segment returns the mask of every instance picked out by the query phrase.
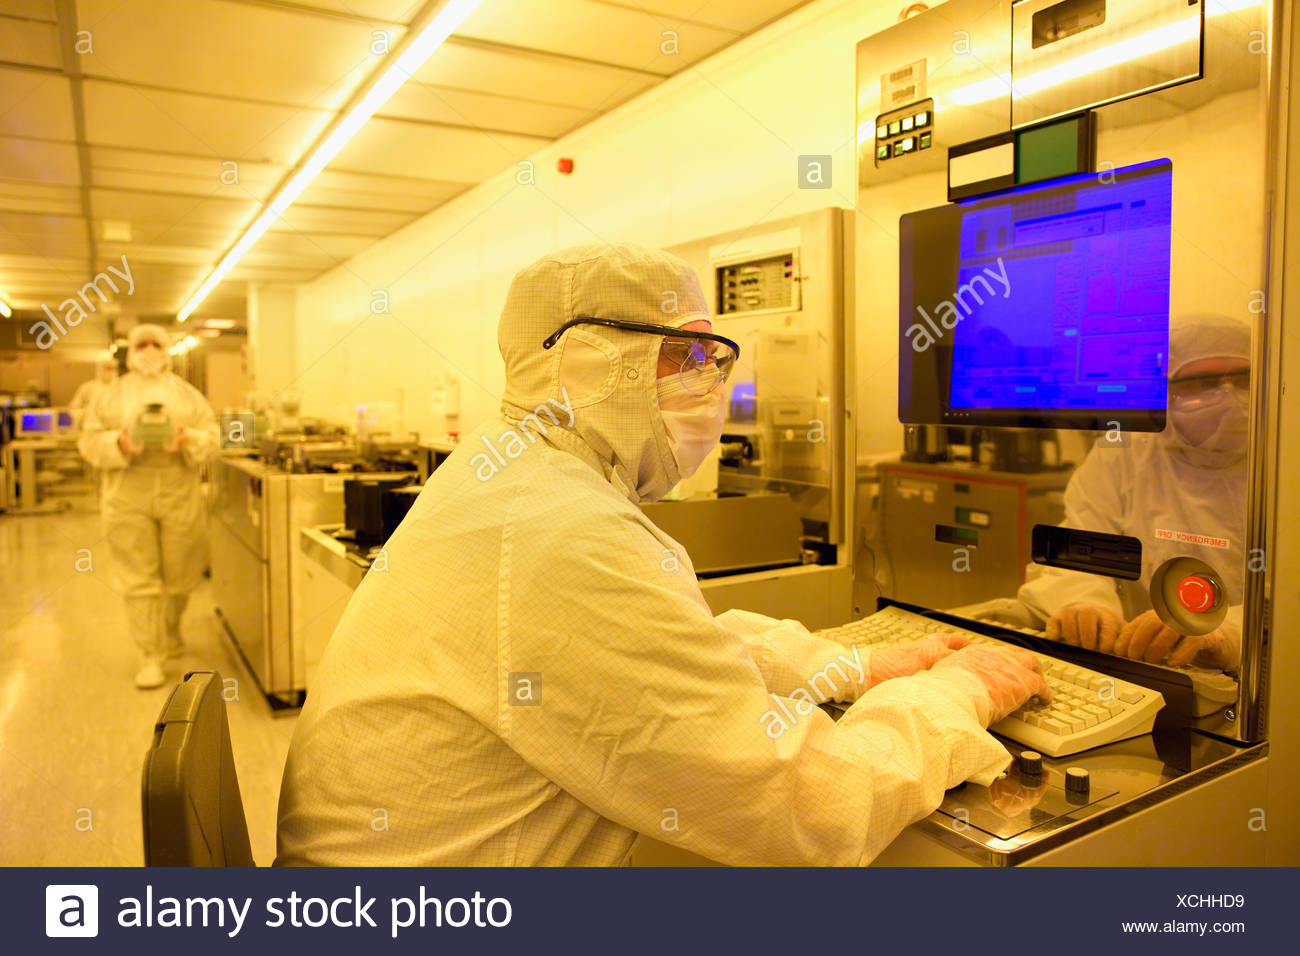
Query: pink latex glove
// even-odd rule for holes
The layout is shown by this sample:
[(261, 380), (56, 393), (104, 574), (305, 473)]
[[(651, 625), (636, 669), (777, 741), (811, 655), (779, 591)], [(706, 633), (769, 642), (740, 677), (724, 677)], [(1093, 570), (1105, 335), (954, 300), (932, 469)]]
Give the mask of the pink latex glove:
[(1062, 608), (1051, 616), (1046, 626), (1046, 636), (1050, 639), (1104, 653), (1113, 653), (1117, 637), (1126, 623), (1111, 610), (1098, 605), (1076, 604)]
[(1034, 696), (1044, 703), (1051, 701), (1051, 691), (1044, 678), (1037, 658), (1028, 652), (1011, 646), (971, 645), (955, 652), (936, 663), (929, 673), (951, 679), (971, 691), (980, 720), (986, 727), (1009, 715)]
[(912, 675), (932, 667), (935, 663), (969, 644), (969, 638), (963, 635), (950, 634), (933, 636), (870, 648), (868, 662), (868, 688), (873, 687), (887, 680)]
[(1204, 635), (1195, 636), (1179, 634), (1166, 626), (1154, 611), (1150, 610), (1139, 615), (1122, 628), (1114, 644), (1114, 655), (1155, 664), (1165, 663), (1171, 666), (1196, 665), (1223, 669), (1236, 667), (1239, 655), (1239, 641), (1229, 629), (1222, 627)]
[(139, 455), (144, 451), (143, 447), (136, 442), (127, 429), (123, 429), (118, 433), (117, 443), (124, 456), (130, 458)]
[(1029, 786), (1019, 774), (1014, 771), (1003, 775), (988, 786), (990, 802), (1001, 812), (1008, 817), (1013, 817), (1032, 809), (1042, 800), (1048, 789), (1047, 779), (1045, 774), (1037, 785)]
[(185, 428), (182, 426), (177, 428), (174, 436), (171, 442), (166, 445), (163, 450), (168, 453), (178, 453), (182, 451), (187, 443), (188, 437)]

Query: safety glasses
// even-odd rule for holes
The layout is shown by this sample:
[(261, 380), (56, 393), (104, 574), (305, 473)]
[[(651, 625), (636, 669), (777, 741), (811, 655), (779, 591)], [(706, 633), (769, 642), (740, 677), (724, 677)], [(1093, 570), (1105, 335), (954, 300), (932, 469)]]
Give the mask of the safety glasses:
[(721, 386), (726, 380), (739, 357), (739, 346), (735, 341), (716, 334), (686, 330), (649, 323), (580, 316), (565, 323), (543, 341), (542, 348), (550, 350), (568, 328), (582, 324), (595, 325), (661, 336), (664, 340), (660, 355), (678, 368), (683, 387), (693, 394), (704, 395)]
[(1197, 400), (1209, 393), (1229, 385), (1245, 392), (1249, 387), (1249, 369), (1244, 369), (1239, 371), (1220, 373), (1208, 373), (1171, 380), (1169, 387), (1171, 400), (1178, 404)]

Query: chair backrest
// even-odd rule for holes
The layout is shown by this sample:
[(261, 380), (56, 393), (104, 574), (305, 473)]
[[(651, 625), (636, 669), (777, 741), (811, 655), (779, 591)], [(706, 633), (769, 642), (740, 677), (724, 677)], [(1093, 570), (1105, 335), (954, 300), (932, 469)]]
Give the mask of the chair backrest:
[(192, 671), (173, 689), (155, 725), (153, 742), (143, 765), (142, 812), (145, 865), (151, 866), (254, 866), (249, 838), (232, 752), (220, 677), (216, 671)]

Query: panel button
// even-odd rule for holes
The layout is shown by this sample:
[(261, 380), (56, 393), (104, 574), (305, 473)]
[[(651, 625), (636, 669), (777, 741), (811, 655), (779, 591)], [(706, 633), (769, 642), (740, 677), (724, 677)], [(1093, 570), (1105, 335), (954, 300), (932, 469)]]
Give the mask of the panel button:
[(889, 136), (896, 135), (901, 132), (901, 121), (895, 120), (889, 124), (888, 129)]
[(930, 115), (928, 111), (923, 111), (915, 115), (914, 119), (916, 128), (920, 128), (929, 124), (930, 120)]
[(1192, 574), (1188, 576), (1178, 583), (1176, 592), (1179, 603), (1186, 609), (1194, 613), (1205, 613), (1214, 609), (1219, 604), (1219, 590), (1214, 581), (1204, 576)]
[(878, 139), (885, 139), (889, 134), (887, 125), (881, 125), (876, 127), (876, 134)]
[(877, 160), (885, 160), (890, 158), (890, 147), (888, 143), (884, 144), (878, 145), (876, 154)]
[(913, 151), (915, 148), (915, 137), (907, 137), (898, 141), (894, 145), (895, 155)]
[(931, 132), (927, 131), (921, 133), (918, 138), (919, 140), (919, 149), (925, 149), (930, 148), (931, 144), (932, 136)]
[(904, 132), (908, 132), (912, 130), (914, 125), (914, 117), (909, 116), (903, 118), (901, 121), (901, 130)]

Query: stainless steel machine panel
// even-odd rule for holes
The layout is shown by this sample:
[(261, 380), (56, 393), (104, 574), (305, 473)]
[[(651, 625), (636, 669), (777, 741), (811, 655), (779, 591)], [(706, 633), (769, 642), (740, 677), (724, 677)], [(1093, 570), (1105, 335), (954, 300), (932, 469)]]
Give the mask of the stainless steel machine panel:
[(701, 575), (769, 567), (801, 564), (799, 515), (791, 498), (785, 494), (754, 494), (731, 497), (714, 497), (642, 504), (642, 509), (654, 524), (675, 540), (689, 544), (687, 550), (696, 573)]
[[(316, 610), (304, 603), (301, 593), (299, 537), (303, 528), (342, 522), (345, 477), (335, 474), (289, 474), (248, 458), (221, 458), (213, 469), (218, 490), (214, 504), (216, 515), (212, 561), (216, 604), (231, 635), (265, 695), (277, 705), (299, 706), (307, 688), (303, 633), (310, 631)], [(382, 480), (407, 481), (408, 473), (382, 472), (363, 475)]]
[(1197, 0), (1019, 0), (1013, 5), (1012, 124), (1018, 127), (1090, 108), (1201, 77), (1203, 1)]
[[(1249, 442), (1246, 457), (1218, 478), (1217, 509), (1198, 512), (1197, 527), (1173, 527), (1152, 515), (1123, 533), (1187, 542), (1182, 549), (1243, 584), (1227, 603), (1242, 619), (1242, 653), (1230, 669), (1240, 681), (1240, 699), (1202, 726), (1231, 739), (1262, 740), (1268, 586), (1272, 567), (1262, 560), (1269, 525), (1263, 465), (1276, 385), (1268, 381), (1271, 210), (1276, 152), (1280, 5), (1274, 0), (1057, 0), (950, 0), (858, 44), (858, 198), (856, 328), (859, 408), (857, 444), (859, 454), (881, 464), (905, 453), (904, 427), (898, 422), (900, 320), (900, 217), (948, 203), (948, 147), (991, 138), (1014, 153), (1013, 136), (1050, 118), (1091, 108), (1096, 183), (1104, 184), (1113, 169), (1166, 160), (1172, 167), (1172, 247), (1168, 307), (1173, 321), (1207, 313), (1236, 322), (1250, 332)], [(1079, 466), (1089, 454), (1124, 454), (1130, 439), (1154, 440), (1160, 433), (1127, 437), (1094, 451), (1099, 432), (1060, 430), (1060, 462)], [(1016, 600), (996, 574), (983, 582), (984, 601)], [(1128, 599), (1150, 596), (1150, 581), (1115, 583)], [(891, 555), (882, 552), (857, 563), (860, 569), (891, 567)], [(930, 142), (921, 149), (916, 116), (926, 119)], [(888, 598), (892, 584), (877, 571), (873, 585)], [(895, 145), (909, 135), (918, 139), (900, 155)], [(946, 604), (941, 590), (921, 604)], [(908, 72), (914, 82), (890, 82)], [(1182, 483), (1167, 498), (1184, 495)]]

